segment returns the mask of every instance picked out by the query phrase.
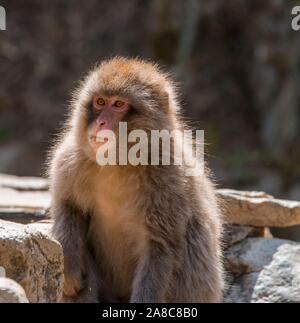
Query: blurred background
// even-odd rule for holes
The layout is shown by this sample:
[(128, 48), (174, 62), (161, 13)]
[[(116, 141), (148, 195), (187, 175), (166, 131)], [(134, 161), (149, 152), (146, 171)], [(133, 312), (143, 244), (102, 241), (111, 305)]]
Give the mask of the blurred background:
[(24, 0), (2, 0), (1, 4), (7, 11), (7, 30), (0, 33), (0, 172), (21, 175), (42, 175), (47, 150), (56, 132), (63, 123), (70, 94), (79, 78), (98, 61), (114, 55), (138, 56), (158, 61), (165, 69), (170, 70), (181, 84), (184, 116), (198, 129), (204, 129), (207, 143), (207, 157), (219, 186), (238, 189), (262, 190), (279, 197), (300, 200), (300, 47), (300, 33), (291, 29), (291, 8), (300, 1), (276, 0), (118, 0), (52, 1)]

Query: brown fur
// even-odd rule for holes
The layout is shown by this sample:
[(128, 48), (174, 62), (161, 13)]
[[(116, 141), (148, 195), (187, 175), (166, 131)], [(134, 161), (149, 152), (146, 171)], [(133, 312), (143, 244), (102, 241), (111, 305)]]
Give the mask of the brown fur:
[(53, 151), (50, 168), (51, 188), (53, 195), (53, 202), (51, 212), (55, 220), (53, 234), (63, 246), (65, 257), (65, 300), (78, 301), (184, 302), (221, 302), (223, 283), (220, 245), (221, 225), (220, 216), (212, 184), (206, 175), (198, 177), (187, 177), (184, 173), (184, 166), (99, 166), (93, 159), (86, 139), (87, 121), (85, 107), (93, 94), (114, 95), (128, 98), (139, 114), (127, 120), (129, 129), (181, 129), (185, 127), (179, 117), (179, 109), (172, 81), (153, 64), (136, 59), (114, 58), (99, 65), (87, 76), (74, 96), (66, 129)]

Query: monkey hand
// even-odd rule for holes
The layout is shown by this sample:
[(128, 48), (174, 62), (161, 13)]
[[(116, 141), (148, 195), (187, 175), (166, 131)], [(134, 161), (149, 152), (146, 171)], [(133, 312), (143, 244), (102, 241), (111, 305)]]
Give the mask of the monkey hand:
[(65, 265), (64, 280), (64, 286), (63, 290), (64, 294), (68, 297), (73, 297), (77, 295), (80, 291), (84, 289), (86, 285), (86, 281), (85, 276), (82, 272), (80, 266), (76, 267), (70, 267)]

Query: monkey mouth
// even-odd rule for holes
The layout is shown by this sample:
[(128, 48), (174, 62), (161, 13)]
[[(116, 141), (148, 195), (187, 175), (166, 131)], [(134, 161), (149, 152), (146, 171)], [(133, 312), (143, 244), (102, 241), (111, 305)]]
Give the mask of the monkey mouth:
[(106, 143), (108, 142), (108, 138), (106, 137), (104, 137), (92, 135), (89, 138), (91, 143), (99, 145), (104, 144), (102, 143)]

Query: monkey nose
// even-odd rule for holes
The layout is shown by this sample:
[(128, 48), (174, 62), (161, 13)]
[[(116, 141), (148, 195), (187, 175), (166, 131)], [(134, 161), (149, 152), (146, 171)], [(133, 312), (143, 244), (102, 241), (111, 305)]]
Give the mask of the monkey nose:
[(97, 126), (100, 127), (102, 127), (106, 125), (106, 121), (104, 120), (99, 120), (98, 118), (97, 122)]

